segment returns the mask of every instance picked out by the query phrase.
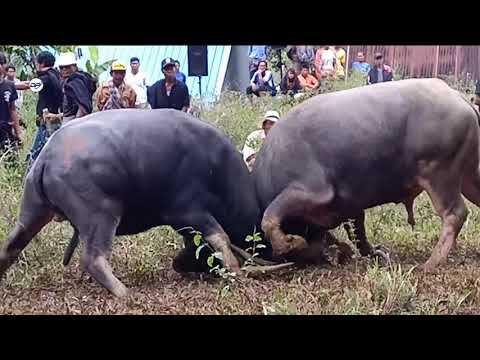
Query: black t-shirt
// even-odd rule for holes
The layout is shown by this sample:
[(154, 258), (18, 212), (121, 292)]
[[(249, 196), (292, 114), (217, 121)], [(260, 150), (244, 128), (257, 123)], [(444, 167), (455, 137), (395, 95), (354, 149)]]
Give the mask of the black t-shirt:
[(174, 84), (171, 89), (169, 97), (166, 92), (165, 79), (156, 82), (155, 84), (148, 88), (147, 95), (148, 93), (148, 101), (152, 108), (152, 109), (167, 108), (171, 108), (179, 110), (182, 110), (183, 107), (189, 107), (190, 102), (190, 98), (188, 88), (183, 82), (176, 80)]
[(95, 84), (92, 77), (87, 73), (81, 71), (77, 71), (64, 81), (63, 86), (64, 95), (63, 104), (63, 112), (65, 117), (75, 116), (77, 114), (80, 104), (83, 108), (88, 115), (93, 111), (92, 96), (95, 91)]
[(8, 123), (12, 121), (10, 113), (10, 109), (12, 105), (14, 106), (15, 102), (18, 98), (18, 95), (15, 86), (14, 82), (7, 80), (3, 80), (0, 84), (0, 127), (4, 128), (9, 127)]
[(43, 109), (48, 108), (49, 112), (52, 113), (57, 114), (61, 108), (63, 97), (63, 95), (60, 77), (60, 73), (52, 68), (45, 71), (36, 73), (38, 77), (43, 83), (43, 89), (39, 92), (39, 96), (37, 104), (36, 111), (37, 115), (42, 116)]

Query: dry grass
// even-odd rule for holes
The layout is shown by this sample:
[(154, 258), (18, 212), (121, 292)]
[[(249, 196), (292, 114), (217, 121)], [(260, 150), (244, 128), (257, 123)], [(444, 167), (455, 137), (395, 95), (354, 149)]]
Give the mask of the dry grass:
[[(390, 268), (380, 267), (372, 261), (357, 256), (346, 266), (313, 267), (288, 271), (255, 279), (242, 279), (228, 286), (224, 280), (207, 276), (184, 277), (175, 273), (171, 267), (172, 258), (181, 245), (180, 237), (168, 227), (157, 228), (136, 236), (116, 238), (113, 248), (112, 263), (115, 273), (131, 290), (128, 299), (115, 299), (104, 289), (80, 273), (78, 251), (67, 269), (61, 263), (64, 249), (73, 231), (65, 224), (50, 223), (29, 246), (9, 272), (0, 286), (0, 314), (465, 314), (480, 313), (480, 238), (480, 210), (468, 202), (470, 215), (459, 237), (458, 245), (445, 265), (434, 274), (426, 275), (416, 272), (413, 268), (427, 259), (440, 233), (440, 220), (435, 214), (426, 195), (418, 197), (415, 210), (417, 225), (413, 232), (406, 221), (406, 213), (402, 205), (387, 205), (367, 211), (367, 233), (372, 243), (381, 244), (390, 249), (394, 265)], [(239, 147), (265, 110), (271, 107), (284, 112), (291, 103), (260, 98), (253, 107), (244, 105), (236, 98), (227, 96), (214, 108), (203, 110), (203, 117), (225, 130)], [(13, 170), (0, 169), (0, 239), (4, 239), (12, 228), (15, 220), (22, 190), (21, 186), (23, 171), (21, 167)], [(29, 102), (24, 114), (29, 124), (27, 144), (31, 144), (34, 129)], [(347, 239), (343, 230), (336, 230), (337, 237)]]

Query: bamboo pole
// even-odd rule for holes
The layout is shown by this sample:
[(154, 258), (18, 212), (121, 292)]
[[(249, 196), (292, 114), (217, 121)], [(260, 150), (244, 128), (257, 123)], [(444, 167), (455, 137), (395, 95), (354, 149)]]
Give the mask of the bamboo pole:
[(435, 62), (434, 67), (434, 76), (435, 78), (438, 77), (438, 72), (439, 58), (439, 54), (440, 46), (437, 45), (436, 48)]

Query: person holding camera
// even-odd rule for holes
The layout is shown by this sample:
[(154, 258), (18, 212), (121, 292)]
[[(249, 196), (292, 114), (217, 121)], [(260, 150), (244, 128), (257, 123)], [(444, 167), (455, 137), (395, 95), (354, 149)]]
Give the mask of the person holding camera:
[(135, 108), (137, 96), (133, 88), (125, 83), (126, 70), (126, 66), (119, 62), (116, 61), (112, 63), (110, 74), (112, 78), (101, 86), (97, 92), (96, 102), (98, 110), (102, 111), (114, 109), (131, 108)]

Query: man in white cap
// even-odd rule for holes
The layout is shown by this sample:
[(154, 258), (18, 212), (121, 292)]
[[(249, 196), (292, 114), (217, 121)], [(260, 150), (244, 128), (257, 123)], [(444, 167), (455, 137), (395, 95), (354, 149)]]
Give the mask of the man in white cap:
[(63, 89), (64, 94), (63, 105), (63, 123), (67, 122), (73, 119), (82, 117), (89, 114), (93, 111), (92, 97), (96, 90), (96, 82), (91, 75), (78, 69), (77, 65), (77, 61), (74, 53), (61, 53), (59, 58), (58, 65), (60, 69), (63, 80), (64, 78)]
[(261, 125), (261, 129), (257, 130), (253, 132), (248, 136), (243, 148), (243, 158), (248, 167), (251, 172), (252, 170), (255, 159), (256, 154), (260, 149), (270, 130), (280, 118), (278, 111), (269, 110), (271, 111), (267, 111), (263, 118)]

